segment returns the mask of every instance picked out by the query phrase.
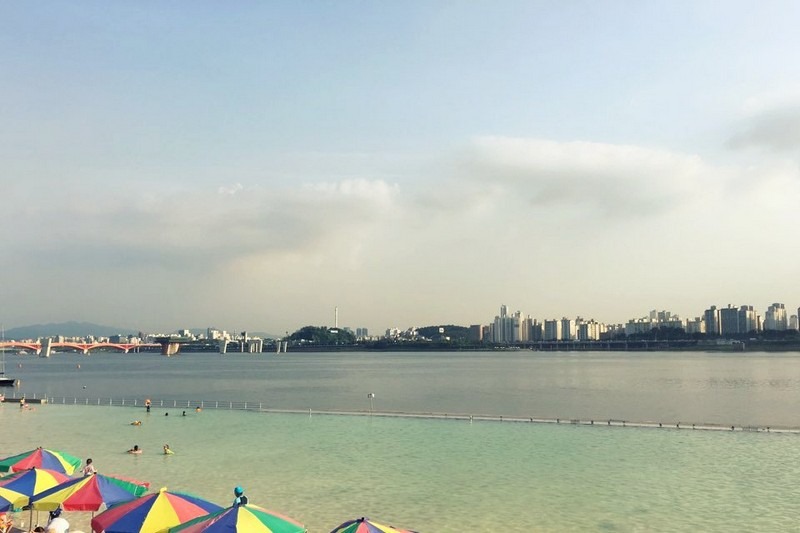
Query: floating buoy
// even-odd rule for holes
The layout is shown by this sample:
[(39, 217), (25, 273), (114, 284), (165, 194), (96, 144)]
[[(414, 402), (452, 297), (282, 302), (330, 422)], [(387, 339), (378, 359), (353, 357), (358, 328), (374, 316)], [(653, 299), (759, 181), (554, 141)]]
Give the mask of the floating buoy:
[(87, 387), (85, 385), (81, 388), (86, 389)]
[(80, 369), (81, 367), (80, 363), (79, 365), (78, 363), (76, 366), (77, 369)]
[(22, 363), (19, 363), (18, 366), (18, 368), (22, 368), (23, 367)]

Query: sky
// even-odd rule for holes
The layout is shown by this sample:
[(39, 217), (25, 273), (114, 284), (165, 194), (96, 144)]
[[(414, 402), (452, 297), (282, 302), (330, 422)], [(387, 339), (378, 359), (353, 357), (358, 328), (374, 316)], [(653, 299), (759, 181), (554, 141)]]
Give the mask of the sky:
[(0, 274), (0, 320), (5, 328), (74, 320), (152, 332), (211, 327), (232, 331), (292, 332), (306, 325), (333, 326), (336, 307), (340, 326), (367, 327), (374, 334), (391, 327), (489, 324), (502, 304), (541, 320), (575, 316), (618, 324), (661, 308), (691, 319), (710, 306), (752, 305), (763, 314), (769, 304), (781, 301), (793, 315), (800, 304), (800, 166), (800, 2), (612, 1), (324, 1), (221, 2), (194, 0), (155, 2), (7, 2), (0, 4)]

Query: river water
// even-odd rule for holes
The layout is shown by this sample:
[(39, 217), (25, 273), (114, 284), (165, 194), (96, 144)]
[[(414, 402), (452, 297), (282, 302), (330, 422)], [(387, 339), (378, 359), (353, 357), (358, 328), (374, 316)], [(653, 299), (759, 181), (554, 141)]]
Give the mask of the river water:
[[(314, 409), (313, 415), (203, 410), (154, 408), (149, 415), (142, 408), (42, 405), (26, 411), (5, 403), (0, 410), (0, 421), (5, 429), (0, 448), (3, 457), (40, 445), (92, 457), (101, 472), (131, 476), (228, 505), (233, 485), (245, 486), (251, 502), (284, 513), (306, 524), (310, 532), (327, 532), (348, 518), (364, 515), (425, 533), (472, 531), (784, 531), (797, 529), (800, 437), (792, 433), (694, 431), (674, 428), (674, 422), (764, 426), (800, 428), (800, 356), (783, 354), (625, 353), (544, 354), (524, 351), (467, 353), (185, 354), (170, 358), (149, 354), (58, 354), (49, 359), (8, 357), (7, 372), (23, 380), (17, 394), (90, 398), (150, 398), (162, 400), (259, 402), (270, 408)], [(374, 393), (374, 410), (646, 421), (662, 421), (671, 429), (519, 423), (318, 414), (317, 410), (369, 411), (369, 393)], [(123, 452), (136, 443), (146, 451), (138, 457)], [(162, 444), (169, 443), (176, 455), (159, 455)]]

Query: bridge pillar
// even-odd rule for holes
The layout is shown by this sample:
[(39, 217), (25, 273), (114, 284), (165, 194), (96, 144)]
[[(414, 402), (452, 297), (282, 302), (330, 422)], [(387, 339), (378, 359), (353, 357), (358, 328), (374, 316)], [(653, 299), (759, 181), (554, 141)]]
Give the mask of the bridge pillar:
[(218, 343), (219, 353), (222, 354), (226, 354), (227, 352), (227, 340), (225, 339), (220, 339)]
[(162, 349), (161, 351), (162, 355), (170, 356), (178, 353), (180, 349), (180, 343), (174, 342), (162, 342)]
[(40, 350), (39, 356), (42, 357), (49, 358), (51, 354), (52, 343), (52, 339), (48, 338), (44, 340), (44, 341)]

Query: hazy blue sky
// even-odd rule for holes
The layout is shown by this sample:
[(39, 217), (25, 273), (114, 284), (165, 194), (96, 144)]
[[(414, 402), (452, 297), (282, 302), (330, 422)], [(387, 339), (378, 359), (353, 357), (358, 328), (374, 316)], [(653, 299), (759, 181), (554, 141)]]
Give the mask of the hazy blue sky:
[(306, 324), (332, 324), (335, 305), (342, 325), (380, 330), (394, 326), (489, 323), (502, 303), (541, 319), (580, 316), (619, 323), (658, 307), (692, 318), (710, 305), (751, 304), (762, 313), (771, 302), (800, 306), (800, 58), (800, 2), (560, 2), (511, 1), (287, 2), (5, 2), (0, 5), (0, 162), (3, 230), (0, 321), (7, 327), (72, 319), (152, 331), (211, 326), (229, 330), (292, 331)]

